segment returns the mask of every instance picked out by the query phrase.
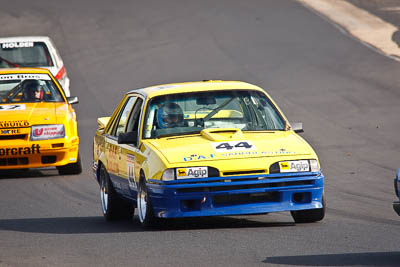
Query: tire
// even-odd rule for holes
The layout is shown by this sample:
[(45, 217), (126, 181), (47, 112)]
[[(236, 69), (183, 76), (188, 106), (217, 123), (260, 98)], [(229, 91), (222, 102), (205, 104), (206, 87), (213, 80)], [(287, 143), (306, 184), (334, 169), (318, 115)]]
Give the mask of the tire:
[(134, 212), (134, 206), (130, 203), (126, 202), (119, 198), (116, 192), (113, 187), (108, 173), (103, 165), (101, 165), (100, 172), (100, 177), (99, 181), (100, 185), (100, 197), (101, 201), (102, 213), (106, 221), (112, 221), (126, 219), (132, 219)]
[(323, 207), (318, 209), (301, 210), (297, 211), (291, 211), (291, 214), (293, 218), (296, 223), (310, 223), (320, 221), (324, 218), (325, 214), (325, 210), (326, 206), (324, 193), (323, 192), (322, 199), (322, 203)]
[(137, 199), (137, 205), (139, 221), (143, 227), (149, 227), (154, 226), (156, 222), (152, 205), (148, 196), (148, 194), (145, 179), (143, 178), (139, 184), (138, 188)]
[(78, 153), (78, 158), (77, 162), (68, 164), (63, 166), (58, 166), (56, 167), (59, 173), (59, 175), (76, 175), (81, 173), (82, 172), (82, 168), (80, 156)]

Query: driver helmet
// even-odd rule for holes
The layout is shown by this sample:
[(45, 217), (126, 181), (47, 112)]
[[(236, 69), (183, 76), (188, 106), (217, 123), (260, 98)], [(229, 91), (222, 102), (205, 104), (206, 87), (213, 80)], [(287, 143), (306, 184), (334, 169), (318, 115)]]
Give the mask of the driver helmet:
[(27, 99), (37, 101), (41, 101), (43, 98), (44, 92), (42, 87), (39, 82), (40, 81), (34, 80), (29, 80), (25, 85), (25, 91), (27, 95)]
[(159, 127), (162, 128), (169, 128), (173, 127), (182, 126), (184, 117), (183, 112), (181, 108), (178, 104), (171, 102), (167, 102), (169, 103), (162, 104), (157, 113), (157, 122)]

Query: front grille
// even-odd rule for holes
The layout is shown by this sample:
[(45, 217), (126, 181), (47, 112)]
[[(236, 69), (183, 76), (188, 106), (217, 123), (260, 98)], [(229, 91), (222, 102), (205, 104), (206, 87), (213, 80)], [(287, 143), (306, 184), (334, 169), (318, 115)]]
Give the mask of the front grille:
[(284, 187), (291, 186), (310, 185), (314, 184), (314, 180), (307, 180), (303, 181), (292, 181), (284, 182), (270, 183), (252, 184), (240, 185), (222, 186), (206, 187), (208, 186), (203, 187), (185, 188), (176, 189), (178, 193), (184, 193), (207, 192), (211, 192), (228, 191), (237, 190), (250, 189), (269, 188)]
[(28, 135), (24, 134), (20, 134), (18, 135), (0, 135), (0, 140), (13, 140), (22, 139), (26, 139), (26, 136)]
[(41, 159), (42, 164), (48, 164), (55, 163), (56, 161), (56, 156), (42, 156)]
[(224, 177), (226, 174), (226, 176), (233, 175), (248, 175), (259, 174), (266, 173), (266, 170), (253, 170), (249, 171), (237, 171), (227, 172), (223, 172)]
[(264, 193), (240, 194), (216, 196), (212, 197), (213, 204), (218, 206), (219, 205), (234, 205), (247, 204), (256, 203), (275, 202), (279, 202), (281, 197), (279, 192), (266, 192)]
[(0, 166), (9, 166), (24, 165), (28, 165), (29, 163), (29, 161), (27, 157), (23, 157), (19, 158), (1, 158), (0, 161)]

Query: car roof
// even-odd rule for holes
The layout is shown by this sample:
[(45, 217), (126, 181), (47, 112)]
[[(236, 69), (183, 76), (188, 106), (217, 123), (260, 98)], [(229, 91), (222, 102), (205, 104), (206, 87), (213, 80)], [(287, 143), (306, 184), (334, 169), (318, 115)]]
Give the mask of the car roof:
[(226, 90), (255, 90), (265, 92), (264, 90), (259, 87), (246, 82), (238, 81), (232, 81), (210, 80), (204, 80), (206, 81), (189, 82), (177, 83), (165, 84), (138, 89), (132, 90), (126, 94), (134, 93), (138, 93), (148, 98), (150, 98), (161, 95), (165, 95), (178, 93), (193, 92), (207, 91)]
[(50, 74), (51, 76), (51, 72), (49, 70), (42, 68), (1, 68), (0, 70), (0, 74), (11, 74), (28, 73), (33, 73), (46, 74)]
[(47, 36), (16, 36), (14, 37), (4, 37), (0, 38), (0, 42), (24, 42), (28, 41), (39, 42), (46, 42), (50, 41), (50, 38)]

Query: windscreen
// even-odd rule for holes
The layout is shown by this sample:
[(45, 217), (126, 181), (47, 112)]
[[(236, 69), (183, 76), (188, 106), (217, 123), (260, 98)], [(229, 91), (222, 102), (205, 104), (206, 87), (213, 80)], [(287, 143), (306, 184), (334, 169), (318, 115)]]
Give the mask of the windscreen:
[(271, 131), (284, 130), (285, 123), (279, 112), (267, 97), (266, 95), (258, 91), (244, 90), (231, 90), (229, 91), (212, 91), (166, 95), (156, 97), (149, 101), (145, 118), (144, 125), (143, 138), (156, 138), (164, 136), (179, 135), (193, 133), (199, 133), (202, 129), (211, 128), (237, 128), (243, 131)]
[(7, 103), (17, 103), (40, 102), (65, 102), (58, 88), (51, 78), (48, 74), (2, 74), (0, 77), (0, 104)]
[(49, 67), (53, 66), (53, 63), (47, 47), (44, 42), (5, 42), (0, 44), (0, 68), (4, 68), (17, 67), (16, 64), (20, 67)]

